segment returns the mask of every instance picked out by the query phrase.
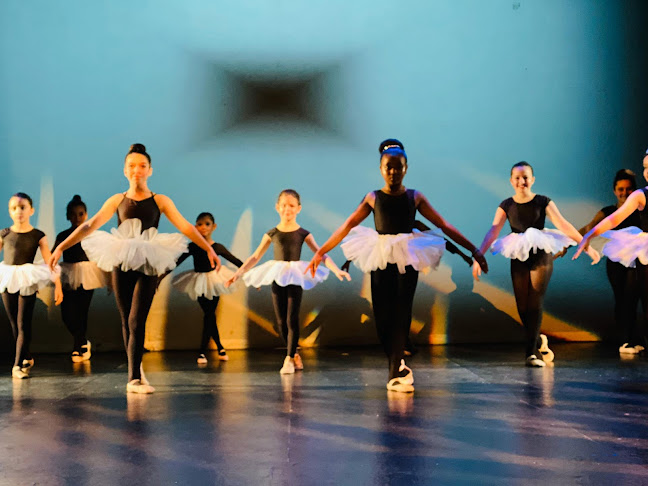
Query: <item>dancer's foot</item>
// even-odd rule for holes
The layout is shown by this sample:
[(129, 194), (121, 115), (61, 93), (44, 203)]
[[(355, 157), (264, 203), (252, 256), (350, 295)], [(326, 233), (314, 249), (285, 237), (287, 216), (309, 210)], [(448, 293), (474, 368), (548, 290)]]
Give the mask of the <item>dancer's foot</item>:
[(85, 361), (90, 359), (91, 355), (91, 342), (87, 341), (78, 351), (73, 351), (71, 358), (73, 362), (77, 363)]
[[(149, 385), (149, 381), (146, 379), (146, 375), (144, 373), (144, 368), (140, 363), (140, 380), (142, 383), (142, 385)], [(153, 388), (152, 386), (151, 388)]]
[(406, 393), (410, 393), (414, 391), (413, 384), (404, 382), (403, 378), (398, 377), (392, 379), (388, 382), (386, 386), (387, 390), (395, 392)]
[(218, 359), (222, 361), (228, 361), (229, 359), (229, 357), (226, 352), (225, 349), (222, 349), (218, 351)]
[(19, 366), (14, 366), (12, 369), (12, 377), (15, 379), (24, 379), (29, 378), (29, 374), (28, 371), (24, 370)]
[(142, 380), (136, 379), (131, 381), (127, 385), (127, 393), (147, 394), (151, 394), (156, 390), (151, 386), (147, 383), (143, 383)]
[(400, 375), (399, 380), (403, 383), (413, 385), (414, 381), (413, 373), (411, 369), (405, 363), (404, 359), (402, 359), (401, 364), (399, 368)]
[(208, 363), (208, 361), (205, 355), (201, 353), (198, 357), (197, 360), (197, 364), (203, 365)]
[(301, 357), (297, 352), (294, 357), (294, 364), (295, 370), (302, 370), (304, 369), (303, 362)]
[(295, 360), (289, 356), (286, 356), (282, 367), (280, 370), (280, 374), (294, 374), (295, 372)]
[(525, 362), (526, 366), (533, 367), (545, 367), (546, 363), (541, 359), (540, 359), (535, 355), (531, 355), (527, 357)]
[(542, 358), (545, 363), (552, 362), (555, 356), (552, 350), (548, 346), (548, 339), (546, 335), (540, 334), (541, 345), (538, 350), (542, 356)]
[(28, 370), (32, 368), (34, 365), (34, 359), (32, 358), (28, 359), (23, 359), (21, 367), (22, 370), (28, 372)]

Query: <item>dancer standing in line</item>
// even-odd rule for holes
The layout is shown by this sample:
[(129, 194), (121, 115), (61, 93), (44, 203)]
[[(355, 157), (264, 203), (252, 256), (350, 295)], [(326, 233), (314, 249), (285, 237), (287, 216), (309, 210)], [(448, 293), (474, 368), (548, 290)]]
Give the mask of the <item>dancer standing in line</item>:
[[(161, 213), (165, 215), (174, 226), (206, 252), (211, 265), (220, 268), (220, 262), (213, 249), (191, 223), (182, 216), (169, 197), (154, 193), (148, 188), (147, 181), (152, 174), (151, 159), (143, 144), (133, 144), (125, 158), (124, 173), (130, 185), (126, 192), (112, 195), (92, 218), (77, 227), (54, 251), (50, 259), (50, 266), (55, 266), (63, 252), (80, 242), (89, 259), (96, 262), (100, 269), (112, 272), (112, 285), (121, 317), (124, 342), (128, 358), (128, 375), (127, 392), (138, 393), (153, 393), (154, 389), (145, 378), (141, 365), (144, 348), (146, 319), (156, 291), (159, 277), (175, 267), (177, 259), (187, 251), (187, 243), (181, 235), (157, 233), (157, 229)], [(96, 230), (108, 221), (117, 212), (119, 227), (111, 234)]]
[[(495, 213), (494, 220), (481, 245), (480, 251), (484, 252), (491, 248), (494, 255), (500, 253), (511, 260), (511, 275), (518, 312), (525, 330), (526, 340), (525, 354), (527, 367), (543, 367), (555, 357), (549, 348), (546, 336), (540, 333), (542, 320), (544, 296), (552, 274), (554, 255), (583, 238), (573, 226), (562, 216), (554, 202), (548, 197), (535, 194), (531, 190), (535, 180), (533, 169), (527, 162), (521, 161), (512, 166), (510, 181), (515, 192), (514, 196), (502, 201)], [(508, 218), (512, 233), (502, 239), (496, 240)], [(546, 215), (560, 231), (545, 229)], [(473, 276), (478, 281), (482, 271), (477, 264), (473, 264)], [(595, 249), (589, 249), (588, 253), (595, 264), (600, 258)]]
[[(258, 288), (264, 285), (271, 285), (274, 308), (278, 325), (287, 344), (287, 353), (280, 374), (292, 374), (297, 370), (303, 370), (303, 362), (297, 351), (299, 336), (299, 314), (303, 290), (308, 290), (328, 277), (328, 270), (321, 269), (311, 276), (305, 275), (308, 263), (300, 260), (302, 246), (305, 242), (315, 253), (320, 249), (311, 233), (297, 224), (296, 217), (301, 210), (300, 195), (292, 189), (284, 189), (280, 194), (275, 207), (280, 217), (280, 223), (264, 235), (260, 244), (255, 251), (226, 283), (228, 287), (242, 276), (246, 285)], [(339, 280), (350, 279), (349, 274), (339, 269), (327, 255), (320, 257)], [(252, 269), (269, 248), (270, 244), (274, 244), (274, 259)]]
[[(90, 262), (80, 243), (78, 243), (63, 252), (63, 263), (61, 263), (61, 280), (64, 298), (61, 307), (62, 318), (65, 325), (73, 337), (73, 349), (71, 357), (73, 362), (82, 362), (91, 358), (91, 343), (87, 339), (88, 312), (93, 295), (94, 289), (109, 286), (110, 278), (108, 273), (103, 271), (97, 267), (96, 263)], [(81, 224), (87, 220), (87, 207), (79, 195), (75, 195), (67, 205), (66, 216), (71, 225), (68, 229), (59, 233), (55, 241), (53, 251)]]
[[(621, 207), (601, 221), (596, 226), (586, 233), (579, 245), (573, 259), (578, 258), (582, 251), (588, 251), (591, 238), (600, 235), (610, 239), (604, 247), (602, 252), (609, 260), (619, 263), (628, 268), (636, 267), (636, 272), (638, 284), (638, 295), (641, 300), (644, 313), (643, 319), (633, 328), (629, 343), (619, 350), (624, 354), (636, 354), (644, 351), (648, 343), (647, 334), (648, 312), (648, 215), (647, 204), (648, 186), (631, 193)], [(614, 231), (610, 230), (619, 227), (627, 218), (634, 218), (638, 212), (639, 220), (635, 220), (630, 223), (638, 226), (630, 226)], [(648, 181), (648, 150), (643, 160), (643, 177)]]
[[(197, 364), (207, 364), (208, 361), (206, 355), (210, 339), (213, 339), (217, 347), (219, 360), (227, 361), (229, 358), (221, 342), (216, 319), (216, 311), (221, 293), (222, 294), (231, 292), (224, 284), (234, 274), (227, 267), (221, 266), (220, 270), (215, 270), (211, 266), (206, 252), (194, 243), (189, 243), (188, 252), (180, 257), (177, 263), (179, 265), (190, 256), (193, 256), (194, 270), (184, 272), (173, 278), (172, 284), (178, 290), (187, 294), (193, 300), (197, 300), (203, 312), (203, 328)], [(242, 266), (243, 262), (232, 254), (226, 247), (212, 239), (212, 234), (216, 227), (213, 215), (207, 211), (198, 215), (195, 226), (198, 231), (212, 247), (217, 255), (222, 257), (238, 267)]]
[(53, 281), (55, 285), (55, 304), (59, 305), (64, 298), (59, 277), (60, 267), (54, 266), (51, 271), (46, 264), (33, 264), (38, 249), (47, 262), (51, 255), (45, 234), (30, 224), (30, 218), (34, 213), (33, 201), (26, 193), (18, 192), (9, 199), (9, 213), (14, 225), (0, 231), (0, 250), (4, 250), (4, 260), (0, 265), (0, 290), (6, 313), (11, 325), (15, 344), (15, 356), (11, 377), (19, 379), (28, 378), (30, 370), (35, 363), (30, 351), (32, 328), (32, 319), (37, 291)]
[[(423, 194), (418, 191), (406, 188), (402, 183), (408, 168), (407, 158), (400, 142), (390, 138), (381, 144), (380, 170), (385, 182), (383, 187), (366, 195), (360, 205), (316, 253), (309, 265), (310, 273), (315, 274), (325, 252), (329, 251), (345, 239), (342, 248), (346, 257), (364, 272), (371, 272), (372, 303), (378, 336), (389, 360), (389, 374), (387, 390), (399, 392), (414, 392), (412, 370), (406, 366), (403, 358), (407, 335), (411, 326), (413, 300), (420, 270), (437, 267), (445, 246), (445, 239), (413, 230), (417, 211), (460, 245), (470, 251), (475, 258), (487, 272), (486, 260), (476, 247), (434, 209)], [(374, 212), (375, 231), (358, 225)]]

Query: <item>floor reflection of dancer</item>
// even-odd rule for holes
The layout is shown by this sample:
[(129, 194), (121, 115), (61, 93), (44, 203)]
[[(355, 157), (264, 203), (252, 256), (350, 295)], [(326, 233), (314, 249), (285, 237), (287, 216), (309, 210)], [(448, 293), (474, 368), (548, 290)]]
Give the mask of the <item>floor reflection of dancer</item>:
[(34, 260), (38, 249), (46, 261), (51, 257), (45, 234), (30, 224), (30, 218), (34, 213), (32, 200), (27, 194), (18, 192), (9, 199), (9, 212), (13, 225), (0, 231), (0, 249), (4, 252), (3, 261), (0, 265), (0, 291), (7, 316), (11, 326), (15, 344), (15, 354), (11, 377), (19, 379), (28, 378), (30, 370), (35, 363), (30, 351), (32, 328), (32, 319), (37, 291), (54, 280), (55, 286), (55, 305), (62, 303), (63, 295), (58, 272), (53, 272), (44, 264), (34, 265)]
[[(225, 283), (234, 273), (224, 266), (217, 270), (212, 268), (206, 252), (194, 243), (189, 243), (188, 252), (180, 257), (177, 263), (179, 266), (188, 256), (193, 256), (194, 270), (184, 272), (173, 278), (173, 286), (178, 290), (187, 294), (192, 300), (196, 300), (200, 306), (203, 313), (203, 328), (197, 363), (206, 365), (208, 361), (206, 355), (210, 339), (213, 339), (217, 347), (219, 360), (226, 361), (228, 356), (221, 342), (216, 320), (216, 311), (221, 295), (231, 291), (225, 287)], [(230, 253), (227, 248), (221, 244), (213, 241), (212, 234), (216, 227), (213, 215), (207, 211), (198, 215), (195, 226), (198, 231), (212, 247), (217, 254), (240, 268), (243, 262)]]
[[(646, 335), (648, 319), (648, 212), (647, 207), (648, 186), (632, 192), (620, 208), (600, 222), (586, 234), (577, 249), (574, 259), (578, 258), (581, 252), (588, 249), (592, 238), (601, 234), (611, 240), (603, 247), (603, 254), (613, 261), (620, 263), (626, 267), (636, 266), (639, 296), (641, 300), (644, 313), (643, 319), (633, 328), (631, 340), (621, 353), (636, 354), (643, 351), (648, 344)], [(631, 226), (615, 231), (609, 231), (618, 227), (628, 218), (632, 218), (636, 211), (639, 215), (638, 227)], [(648, 181), (648, 151), (643, 160), (643, 177)], [(635, 345), (628, 349), (633, 344)]]
[[(314, 253), (320, 250), (313, 236), (296, 222), (296, 217), (301, 210), (300, 195), (292, 189), (284, 189), (280, 194), (276, 204), (276, 209), (280, 217), (280, 223), (264, 235), (260, 244), (255, 251), (226, 283), (228, 287), (242, 276), (246, 285), (258, 288), (264, 285), (271, 285), (273, 302), (277, 323), (287, 344), (287, 353), (280, 374), (290, 374), (303, 369), (303, 362), (297, 351), (299, 336), (299, 314), (303, 290), (308, 290), (328, 277), (328, 270), (321, 269), (311, 275), (305, 275), (308, 263), (300, 260), (303, 243), (307, 244)], [(349, 274), (339, 269), (326, 254), (321, 258), (339, 280), (350, 279)], [(254, 268), (271, 244), (274, 244), (274, 259)]]
[[(562, 216), (554, 202), (549, 197), (534, 194), (531, 189), (535, 181), (532, 166), (526, 162), (519, 162), (512, 167), (510, 181), (515, 192), (514, 196), (502, 201), (496, 211), (492, 226), (484, 238), (480, 250), (485, 251), (491, 248), (494, 254), (500, 253), (511, 260), (511, 275), (517, 307), (526, 334), (525, 362), (527, 366), (538, 367), (546, 367), (546, 362), (553, 361), (553, 353), (548, 347), (546, 336), (540, 334), (543, 311), (542, 307), (545, 293), (552, 274), (554, 255), (583, 238), (579, 232)], [(512, 233), (502, 239), (495, 241), (508, 219)], [(560, 231), (544, 229), (546, 215)], [(478, 280), (481, 273), (480, 266), (473, 264), (473, 277)], [(588, 252), (595, 264), (601, 257), (591, 248)]]
[[(127, 392), (140, 393), (153, 393), (154, 389), (145, 378), (141, 366), (144, 344), (146, 319), (158, 284), (158, 277), (174, 267), (178, 258), (187, 250), (187, 243), (181, 235), (157, 233), (157, 228), (161, 214), (166, 215), (170, 222), (195, 243), (207, 252), (210, 263), (219, 267), (220, 263), (215, 252), (193, 225), (182, 216), (169, 197), (154, 193), (147, 187), (147, 180), (152, 174), (151, 160), (143, 144), (133, 144), (125, 158), (124, 173), (129, 183), (129, 189), (124, 193), (115, 194), (106, 201), (98, 213), (81, 225), (56, 248), (50, 260), (50, 265), (55, 265), (63, 252), (80, 241), (90, 260), (95, 261), (101, 270), (112, 271), (112, 284), (118, 308), (121, 316), (123, 336), (128, 358), (128, 377)], [(119, 227), (111, 233), (96, 230), (108, 221), (117, 212)]]
[[(349, 234), (342, 245), (345, 256), (364, 272), (371, 272), (372, 303), (377, 332), (389, 361), (389, 374), (387, 389), (400, 392), (410, 392), (414, 390), (412, 373), (403, 360), (405, 345), (412, 318), (412, 307), (419, 271), (438, 266), (446, 242), (441, 237), (413, 231), (417, 211), (460, 245), (469, 250), (487, 272), (487, 265), (483, 255), (455, 228), (444, 219), (430, 204), (425, 196), (416, 190), (406, 189), (402, 182), (408, 168), (407, 157), (399, 141), (391, 139), (383, 142), (380, 163), (380, 170), (385, 183), (382, 189), (368, 193), (359, 206), (339, 229), (338, 228), (312, 259), (309, 268), (314, 273), (317, 269), (323, 254), (336, 246)], [(373, 213), (376, 231), (357, 225)]]
[[(62, 318), (65, 325), (73, 337), (73, 349), (71, 357), (73, 362), (82, 362), (91, 358), (91, 344), (86, 337), (88, 321), (88, 313), (94, 290), (109, 285), (109, 275), (97, 267), (96, 263), (90, 262), (79, 242), (63, 252), (63, 263), (61, 263), (61, 279), (64, 297), (61, 307)], [(66, 210), (66, 218), (70, 221), (71, 227), (57, 235), (52, 251), (74, 231), (78, 226), (87, 220), (87, 207), (79, 195), (75, 195), (68, 204)]]

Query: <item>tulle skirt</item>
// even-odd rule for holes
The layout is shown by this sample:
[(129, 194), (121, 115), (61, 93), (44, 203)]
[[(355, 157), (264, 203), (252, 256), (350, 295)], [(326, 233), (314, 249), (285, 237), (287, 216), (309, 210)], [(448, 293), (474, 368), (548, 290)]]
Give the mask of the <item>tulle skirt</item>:
[(524, 233), (512, 233), (503, 238), (497, 240), (492, 244), (491, 250), (494, 255), (501, 253), (505, 258), (516, 259), (522, 261), (526, 261), (529, 257), (532, 249), (535, 254), (539, 249), (552, 254), (557, 254), (565, 248), (576, 244), (576, 242), (558, 230), (548, 229), (544, 229), (528, 228)]
[(637, 227), (632, 226), (618, 230), (611, 230), (604, 233), (600, 236), (610, 239), (603, 248), (602, 253), (612, 261), (620, 263), (626, 267), (635, 268), (637, 259), (644, 265), (648, 264), (648, 234)]
[(187, 251), (187, 241), (185, 237), (179, 234), (159, 233), (156, 228), (150, 228), (141, 232), (141, 222), (138, 218), (125, 220), (117, 229), (113, 228), (110, 233), (103, 231), (96, 231), (82, 240), (81, 244), (89, 259), (95, 262), (100, 269), (110, 273), (117, 266), (123, 271), (138, 271), (148, 275), (162, 275), (166, 272), (175, 268), (177, 259)]
[(310, 272), (305, 273), (309, 263), (304, 261), (281, 261), (271, 260), (263, 264), (250, 270), (243, 275), (243, 280), (246, 285), (257, 288), (265, 285), (269, 285), (275, 282), (280, 286), (297, 285), (306, 290), (310, 289), (327, 278), (329, 274), (329, 270), (321, 267), (318, 268), (314, 277), (311, 276)]
[(32, 295), (45, 286), (52, 282), (60, 271), (60, 267), (53, 273), (46, 264), (7, 265), (3, 262), (0, 262), (0, 292), (17, 293), (24, 296)]
[(61, 282), (64, 288), (75, 290), (81, 287), (86, 290), (101, 288), (110, 286), (110, 274), (98, 268), (96, 262), (86, 261), (71, 263), (64, 262), (60, 264), (61, 268)]
[(429, 231), (423, 232), (415, 230), (411, 233), (404, 233), (393, 235), (380, 235), (375, 230), (361, 226), (356, 226), (343, 241), (341, 247), (347, 259), (353, 261), (356, 266), (365, 273), (380, 269), (385, 269), (388, 264), (396, 264), (400, 273), (405, 273), (408, 265), (419, 271), (437, 268), (445, 249), (445, 239)]
[(224, 284), (235, 273), (223, 265), (218, 271), (214, 270), (207, 272), (186, 271), (179, 274), (173, 278), (172, 284), (178, 291), (186, 293), (193, 300), (197, 300), (197, 298), (202, 296), (210, 300), (220, 295), (230, 293), (234, 290), (233, 286), (226, 288)]

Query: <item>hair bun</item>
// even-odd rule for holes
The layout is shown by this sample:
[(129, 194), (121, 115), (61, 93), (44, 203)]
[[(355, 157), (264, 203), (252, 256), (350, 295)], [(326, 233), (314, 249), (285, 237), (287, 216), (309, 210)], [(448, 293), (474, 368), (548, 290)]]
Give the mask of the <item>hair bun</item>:
[(136, 143), (130, 146), (129, 154), (130, 153), (135, 153), (146, 154), (146, 148), (144, 144), (138, 143)]
[(78, 195), (74, 195), (72, 199), (72, 202), (81, 202), (82, 200), (81, 196), (77, 194)]

